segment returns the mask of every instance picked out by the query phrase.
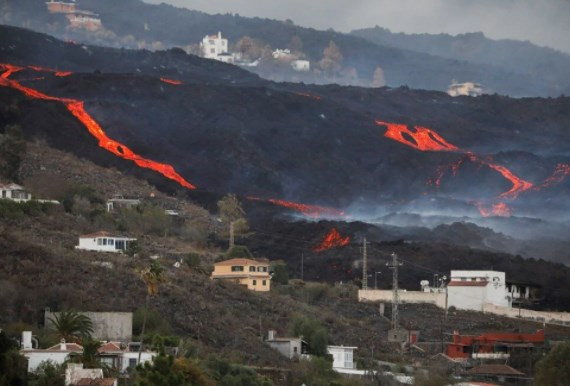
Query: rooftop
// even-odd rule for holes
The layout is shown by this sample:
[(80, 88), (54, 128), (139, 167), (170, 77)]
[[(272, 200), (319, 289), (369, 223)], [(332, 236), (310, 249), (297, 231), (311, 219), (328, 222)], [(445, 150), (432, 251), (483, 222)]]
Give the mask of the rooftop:
[(473, 375), (494, 375), (501, 376), (499, 375), (514, 376), (524, 376), (525, 374), (507, 365), (499, 364), (483, 364), (466, 371), (466, 374)]
[(79, 386), (112, 386), (115, 384), (116, 380), (115, 378), (102, 378), (96, 379), (82, 378), (74, 385)]
[(106, 231), (99, 231), (94, 233), (81, 235), (78, 237), (83, 238), (92, 238), (103, 237), (120, 238), (134, 240), (134, 239), (127, 237), (118, 235), (114, 235)]

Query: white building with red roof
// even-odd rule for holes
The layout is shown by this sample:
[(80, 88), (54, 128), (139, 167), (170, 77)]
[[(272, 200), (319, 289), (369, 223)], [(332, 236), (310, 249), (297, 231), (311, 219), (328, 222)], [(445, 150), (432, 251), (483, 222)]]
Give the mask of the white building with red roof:
[(447, 286), (448, 296), (448, 306), (466, 310), (483, 311), (485, 304), (490, 304), (498, 306), (510, 307), (512, 300), (507, 288), (505, 272), (493, 271), (483, 271), (451, 270), (451, 279)]
[(23, 332), (22, 337), (22, 348), (20, 353), (28, 359), (28, 372), (35, 372), (39, 365), (43, 362), (50, 361), (55, 364), (61, 365), (73, 355), (81, 355), (83, 352), (83, 348), (81, 345), (74, 343), (66, 343), (64, 339), (58, 344), (46, 349), (33, 348), (31, 332)]
[(100, 231), (98, 232), (79, 236), (79, 244), (75, 247), (76, 249), (93, 251), (104, 252), (112, 252), (116, 253), (123, 252), (128, 248), (131, 243), (136, 241), (138, 239), (115, 235), (105, 231)]

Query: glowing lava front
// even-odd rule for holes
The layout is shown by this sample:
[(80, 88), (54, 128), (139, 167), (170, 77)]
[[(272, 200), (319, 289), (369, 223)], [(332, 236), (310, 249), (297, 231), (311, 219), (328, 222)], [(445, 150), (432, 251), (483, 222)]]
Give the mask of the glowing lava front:
[(318, 206), (299, 203), (277, 199), (265, 199), (257, 197), (248, 197), (246, 198), (252, 201), (258, 201), (267, 202), (279, 206), (294, 210), (308, 217), (317, 218), (326, 216), (331, 217), (341, 217), (345, 215), (344, 211), (328, 207)]
[(538, 190), (552, 186), (561, 183), (566, 177), (570, 176), (570, 164), (559, 163), (555, 168), (553, 174), (546, 179), (542, 184), (536, 187), (536, 190)]
[(336, 228), (332, 228), (323, 239), (319, 245), (312, 250), (315, 252), (321, 252), (333, 248), (342, 247), (347, 246), (350, 242), (350, 237), (348, 236), (343, 238), (340, 234)]
[(489, 208), (485, 206), (482, 202), (474, 202), (475, 205), (483, 217), (497, 216), (500, 217), (509, 217), (512, 215), (513, 211), (508, 205), (503, 202), (499, 202), (493, 205)]
[(161, 77), (160, 80), (165, 83), (173, 85), (181, 85), (184, 83), (181, 81), (172, 79)]
[[(187, 181), (175, 171), (171, 165), (161, 163), (146, 159), (135, 153), (126, 146), (109, 138), (98, 123), (86, 112), (83, 101), (73, 99), (50, 96), (31, 88), (24, 86), (18, 82), (8, 78), (14, 73), (24, 70), (24, 68), (5, 64), (0, 64), (0, 68), (5, 72), (0, 77), (0, 86), (9, 87), (20, 91), (31, 98), (60, 102), (64, 104), (69, 111), (86, 127), (90, 134), (99, 140), (99, 146), (116, 155), (124, 159), (132, 161), (139, 166), (145, 168), (155, 171), (189, 189), (195, 189), (196, 187)], [(35, 67), (29, 67), (36, 71), (54, 72), (58, 76), (56, 71), (34, 66)]]

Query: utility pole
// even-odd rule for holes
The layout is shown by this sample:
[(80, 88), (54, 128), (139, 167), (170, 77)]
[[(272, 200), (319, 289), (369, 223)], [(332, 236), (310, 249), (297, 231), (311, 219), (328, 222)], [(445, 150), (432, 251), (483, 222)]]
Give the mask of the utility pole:
[(304, 280), (304, 253), (302, 253), (301, 258), (301, 280)]
[(396, 253), (392, 253), (392, 262), (386, 264), (388, 268), (393, 270), (393, 288), (392, 311), (392, 330), (399, 330), (399, 322), (398, 307), (399, 301), (398, 278), (398, 267), (402, 265), (402, 263), (398, 262), (398, 257)]
[(231, 221), (230, 224), (230, 229), (229, 246), (229, 250), (231, 250), (234, 246), (234, 221)]
[(363, 239), (363, 247), (362, 251), (363, 255), (363, 270), (362, 275), (363, 273), (362, 284), (362, 288), (363, 290), (367, 290), (368, 285), (367, 264), (367, 241), (365, 236)]

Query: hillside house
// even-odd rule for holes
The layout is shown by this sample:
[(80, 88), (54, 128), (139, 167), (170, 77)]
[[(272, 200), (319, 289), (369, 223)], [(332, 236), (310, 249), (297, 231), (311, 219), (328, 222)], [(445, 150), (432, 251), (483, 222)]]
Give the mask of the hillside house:
[(237, 258), (219, 262), (214, 264), (214, 270), (211, 275), (211, 279), (230, 281), (247, 287), (249, 290), (265, 292), (270, 290), (270, 285), (271, 277), (269, 273), (269, 262), (242, 258)]
[(127, 249), (132, 242), (136, 242), (137, 238), (132, 238), (114, 235), (111, 234), (105, 231), (101, 231), (92, 234), (88, 234), (79, 236), (79, 244), (75, 247), (76, 249), (92, 251), (122, 253)]
[(33, 348), (31, 338), (32, 336), (30, 331), (24, 331), (22, 334), (22, 340), (20, 353), (28, 359), (28, 372), (35, 372), (37, 368), (42, 362), (49, 361), (53, 362), (55, 364), (60, 365), (64, 363), (73, 356), (82, 354), (83, 350), (82, 346), (75, 343), (66, 343), (64, 339), (58, 344), (47, 349), (43, 349)]
[(31, 201), (32, 197), (31, 193), (27, 192), (22, 186), (12, 183), (8, 184), (0, 184), (0, 199), (6, 199), (18, 202), (24, 202)]
[(535, 333), (487, 333), (476, 336), (472, 336), (460, 335), (459, 332), (455, 331), (451, 342), (447, 344), (447, 356), (453, 359), (459, 359), (464, 360), (471, 359), (508, 359), (512, 350), (529, 349), (533, 350), (536, 346), (543, 345), (545, 341), (544, 330), (539, 330)]
[(512, 303), (510, 295), (507, 290), (505, 273), (496, 271), (451, 271), (451, 279), (447, 286), (448, 296), (448, 307), (452, 306), (458, 309), (479, 311), (483, 311), (485, 304), (489, 304), (506, 307), (510, 307)]
[(276, 350), (284, 356), (290, 359), (297, 358), (307, 354), (308, 345), (302, 338), (290, 337), (276, 337), (276, 331), (272, 330), (269, 330), (268, 335), (266, 342), (269, 346)]
[(122, 196), (117, 195), (112, 198), (107, 200), (106, 204), (107, 212), (112, 212), (120, 208), (131, 208), (141, 205), (141, 199), (127, 199)]
[[(124, 373), (138, 365), (138, 345), (131, 345), (133, 344), (126, 345), (119, 342), (103, 342), (102, 346), (98, 350), (98, 356), (103, 364), (109, 367), (117, 370), (122, 373)], [(153, 351), (143, 350), (141, 353), (141, 358), (140, 363), (143, 364), (147, 362), (152, 362), (154, 358), (159, 354)]]
[(217, 35), (209, 35), (205, 36), (200, 44), (201, 49), (204, 57), (209, 59), (213, 59), (226, 62), (233, 62), (233, 58), (231, 54), (229, 54), (228, 47), (228, 40), (222, 37), (222, 33), (219, 31)]
[(70, 24), (70, 28), (76, 29), (80, 29), (92, 32), (97, 31), (103, 28), (101, 21), (98, 15), (92, 12), (86, 11), (76, 11), (68, 14), (66, 16)]
[(345, 346), (327, 346), (327, 353), (333, 356), (333, 369), (355, 369), (356, 367), (354, 360), (354, 351), (357, 350), (357, 347)]
[(469, 82), (461, 83), (454, 82), (448, 87), (447, 94), (453, 97), (462, 96), (469, 96), (476, 97), (485, 94), (485, 91), (482, 85), (473, 82)]

